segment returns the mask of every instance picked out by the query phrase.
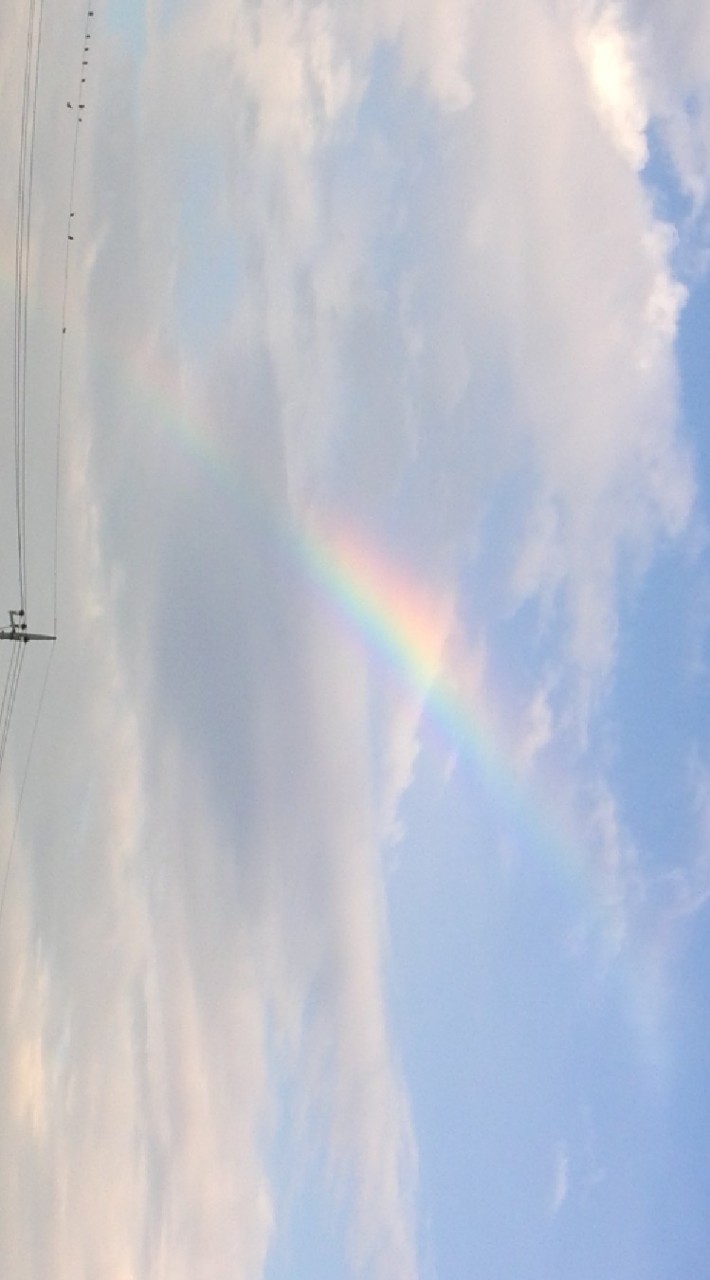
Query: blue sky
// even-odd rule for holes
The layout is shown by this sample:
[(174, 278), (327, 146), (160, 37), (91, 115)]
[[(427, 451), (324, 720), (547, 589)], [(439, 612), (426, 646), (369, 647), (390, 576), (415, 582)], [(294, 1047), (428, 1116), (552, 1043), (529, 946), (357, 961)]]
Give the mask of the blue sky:
[[(94, 1280), (460, 1280), (666, 1280), (703, 1274), (708, 1250), (707, 978), (710, 853), (708, 325), (710, 321), (710, 18), (702, 1), (397, 0), (117, 3), (94, 8), (80, 127), (75, 113), (88, 12), (78, 4), (44, 16), (38, 89), (27, 288), (26, 482), (29, 622), (46, 626), (57, 587), (58, 633), (25, 785), (23, 781), (49, 654), (29, 645), (0, 776), (0, 853), (9, 875), (0, 920), (0, 1245), (10, 1280), (91, 1275)], [(3, 171), (18, 173), (27, 16), (21, 2), (0, 18)], [(0, 195), (3, 255), (0, 401), (12, 422), (17, 186)], [(17, 607), (13, 443), (9, 425), (0, 477), (0, 605)]]

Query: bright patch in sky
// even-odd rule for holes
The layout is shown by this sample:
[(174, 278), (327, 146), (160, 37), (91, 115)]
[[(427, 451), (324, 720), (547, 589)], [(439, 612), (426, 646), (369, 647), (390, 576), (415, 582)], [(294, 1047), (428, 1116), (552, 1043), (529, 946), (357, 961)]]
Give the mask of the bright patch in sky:
[[(543, 0), (396, 0), (143, 3), (42, 7), (17, 0), (0, 16), (1, 226), (0, 395), (6, 427), (0, 476), (0, 651), (6, 691), (0, 712), (0, 1247), (8, 1280), (316, 1280), (483, 1276), (487, 1280), (660, 1280), (703, 1275), (708, 1254), (707, 983), (710, 858), (708, 299), (710, 156), (710, 22), (701, 0), (551, 4)], [(57, 640), (21, 643), (21, 624)]]
[(607, 122), (612, 136), (622, 152), (636, 169), (642, 170), (648, 159), (646, 132), (649, 122), (649, 116), (638, 68), (629, 45), (628, 36), (619, 25), (619, 13), (608, 7), (579, 37), (579, 42), (602, 119)]

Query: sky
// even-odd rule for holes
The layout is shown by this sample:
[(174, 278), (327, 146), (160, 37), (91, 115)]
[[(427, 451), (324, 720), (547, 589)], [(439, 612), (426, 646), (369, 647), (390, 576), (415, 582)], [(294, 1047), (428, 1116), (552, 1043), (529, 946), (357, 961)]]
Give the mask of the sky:
[[(0, 609), (19, 607), (13, 405), (23, 404), (27, 624), (57, 641), (28, 644), (0, 771), (0, 1250), (8, 1280), (666, 1280), (705, 1275), (710, 1244), (710, 995), (710, 435), (710, 10), (704, 0), (319, 0), (101, 0), (52, 8), (11, 0), (0, 11), (0, 406)], [(22, 121), (28, 29), (34, 108)], [(16, 646), (0, 644), (3, 682)]]

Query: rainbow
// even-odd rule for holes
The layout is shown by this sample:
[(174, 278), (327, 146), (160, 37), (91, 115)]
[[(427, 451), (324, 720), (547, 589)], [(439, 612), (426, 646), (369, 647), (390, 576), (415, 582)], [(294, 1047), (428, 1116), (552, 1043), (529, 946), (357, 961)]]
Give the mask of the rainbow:
[(345, 621), (371, 656), (385, 663), (409, 692), (418, 709), (422, 734), (430, 726), (461, 766), (472, 770), (513, 834), (517, 833), (526, 849), (531, 845), (581, 908), (594, 914), (601, 930), (607, 909), (604, 883), (595, 869), (598, 861), (580, 838), (577, 822), (560, 799), (564, 785), (533, 783), (495, 707), (497, 703), (480, 678), (466, 679), (471, 656), (451, 655), (452, 642), (457, 647), (455, 593), (435, 589), (422, 583), (360, 528), (336, 515), (308, 511), (300, 525), (280, 512), (275, 504), (243, 477), (198, 422), (178, 402), (175, 393), (176, 379), (168, 367), (158, 368), (154, 360), (139, 363), (134, 352), (121, 368), (131, 367), (131, 391), (163, 433), (206, 473), (230, 502), (236, 501), (269, 535)]
[[(581, 834), (581, 821), (561, 798), (567, 790), (564, 779), (532, 779), (500, 711), (504, 701), (476, 669), (457, 632), (455, 594), (427, 586), (361, 528), (337, 515), (309, 511), (299, 524), (253, 483), (225, 456), (196, 413), (187, 412), (179, 396), (180, 381), (174, 368), (130, 347), (118, 352), (99, 342), (97, 354), (145, 417), (155, 424), (157, 444), (166, 441), (205, 475), (229, 503), (236, 504), (270, 537), (343, 620), (371, 658), (385, 664), (411, 696), (418, 739), (442, 744), (463, 778), (468, 770), (500, 816), (503, 832), (511, 834), (525, 856), (534, 857), (569, 898), (576, 921), (597, 941), (603, 969), (612, 957), (624, 991), (629, 1020), (654, 1087), (664, 1079), (666, 1067), (661, 1000), (658, 995), (658, 974), (662, 966), (655, 953), (664, 945), (624, 938), (623, 903), (610, 901), (603, 852)], [(82, 322), (70, 324), (69, 333), (85, 338)]]
[[(450, 645), (456, 629), (456, 604), (453, 592), (438, 591), (418, 580), (361, 529), (337, 516), (308, 512), (300, 524), (278, 510), (278, 505), (243, 476), (194, 414), (188, 413), (179, 398), (180, 380), (169, 363), (129, 347), (119, 352), (98, 342), (98, 355), (150, 421), (221, 490), (229, 502), (237, 502), (267, 533), (345, 619), (370, 654), (385, 662), (413, 696), (422, 732), (432, 725), (458, 762), (472, 770), (510, 828), (518, 833), (526, 848), (531, 845), (587, 913), (593, 912), (601, 932), (609, 912), (602, 878), (595, 868), (599, 861), (580, 837), (578, 824), (559, 799), (560, 786), (533, 784), (496, 710), (490, 689), (483, 693), (481, 680), (460, 679), (468, 663), (455, 661), (458, 677), (452, 673)], [(69, 338), (78, 329), (80, 338), (86, 338), (82, 322), (69, 326)]]
[[(423, 725), (434, 723), (460, 762), (474, 771), (509, 825), (523, 835), (526, 848), (533, 846), (587, 913), (595, 916), (601, 932), (614, 932), (613, 909), (606, 900), (603, 878), (595, 869), (598, 860), (580, 837), (578, 825), (551, 788), (533, 784), (493, 709), (494, 698), (485, 696), (478, 681), (462, 682), (452, 674), (449, 647), (456, 625), (455, 595), (427, 587), (352, 523), (310, 512), (300, 525), (281, 514), (273, 503), (246, 482), (193, 415), (189, 415), (178, 401), (176, 371), (133, 349), (120, 352), (99, 346), (98, 353), (169, 440), (176, 442), (228, 497), (253, 514), (351, 626), (368, 652), (386, 662), (414, 697)], [(635, 983), (639, 1023), (649, 1002)], [(643, 1038), (652, 1039), (656, 1031), (650, 1018)], [(9, 294), (9, 273), (0, 282)], [(69, 341), (74, 327), (69, 316)], [(47, 311), (46, 289), (42, 311)]]
[(437, 592), (425, 586), (351, 525), (311, 521), (305, 532), (298, 533), (298, 555), (310, 575), (353, 626), (369, 650), (386, 661), (420, 706), (423, 730), (429, 724), (461, 764), (473, 771), (507, 823), (529, 844), (531, 840), (571, 890), (585, 905), (599, 896), (571, 818), (531, 786), (524, 763), (509, 740), (470, 654), (451, 651), (461, 649), (454, 592)]
[[(456, 759), (474, 771), (505, 820), (517, 828), (527, 847), (531, 842), (574, 896), (601, 919), (607, 911), (604, 886), (594, 868), (598, 860), (580, 838), (578, 824), (559, 799), (560, 787), (533, 785), (494, 708), (495, 699), (482, 691), (482, 680), (459, 679), (467, 661), (455, 662), (459, 678), (451, 674), (450, 645), (456, 629), (455, 595), (424, 584), (358, 527), (340, 517), (309, 511), (300, 524), (279, 510), (277, 504), (242, 475), (193, 413), (188, 413), (180, 400), (180, 379), (175, 369), (152, 352), (110, 348), (92, 334), (91, 339), (99, 358), (165, 438), (178, 446), (223, 493), (258, 523), (347, 621), (367, 650), (386, 663), (412, 695), (423, 727), (434, 725)], [(76, 330), (80, 339), (89, 339), (82, 321), (74, 322), (69, 315), (68, 342)], [(50, 310), (46, 295), (33, 299), (45, 318)], [(67, 302), (65, 278), (63, 312)]]
[(430, 592), (350, 525), (312, 521), (305, 530), (292, 535), (299, 559), (310, 575), (353, 626), (367, 648), (385, 660), (410, 689), (420, 708), (420, 733), (433, 724), (462, 769), (472, 770), (502, 819), (502, 829), (514, 837), (526, 856), (534, 855), (570, 899), (577, 923), (597, 944), (602, 974), (612, 958), (625, 995), (626, 1010), (651, 1087), (661, 1087), (667, 1071), (667, 1056), (662, 1029), (663, 1000), (658, 990), (664, 939), (650, 936), (642, 943), (626, 936), (623, 899), (610, 895), (611, 881), (604, 866), (608, 854), (580, 836), (580, 822), (564, 804), (565, 779), (553, 777), (533, 782), (484, 689), (480, 671), (466, 679), (471, 655), (450, 659), (451, 642), (456, 633), (454, 597)]
[(457, 760), (474, 772), (502, 815), (527, 845), (533, 843), (544, 861), (586, 909), (596, 906), (600, 918), (604, 911), (604, 889), (594, 871), (595, 859), (582, 843), (573, 816), (565, 811), (558, 794), (564, 788), (555, 785), (556, 800), (532, 784), (495, 708), (495, 698), (484, 693), (481, 679), (466, 679), (467, 655), (451, 660), (451, 646), (456, 628), (456, 603), (453, 591), (437, 590), (421, 582), (356, 525), (341, 516), (308, 511), (300, 524), (279, 511), (276, 504), (240, 473), (194, 416), (186, 412), (176, 395), (177, 380), (171, 368), (127, 351), (118, 369), (114, 354), (111, 361), (124, 384), (128, 368), (131, 394), (168, 440), (179, 448), (227, 498), (249, 514), (346, 621), (370, 655), (385, 663), (411, 694), (420, 711), (422, 730), (431, 725)]

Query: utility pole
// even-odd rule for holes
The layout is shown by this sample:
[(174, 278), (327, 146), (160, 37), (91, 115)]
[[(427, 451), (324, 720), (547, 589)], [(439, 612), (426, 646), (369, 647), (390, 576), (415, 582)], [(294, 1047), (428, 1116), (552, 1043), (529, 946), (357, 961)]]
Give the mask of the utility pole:
[(10, 625), (0, 628), (0, 640), (12, 641), (25, 644), (32, 640), (45, 641), (55, 641), (57, 636), (27, 631), (27, 625), (24, 619), (24, 610), (9, 610)]

